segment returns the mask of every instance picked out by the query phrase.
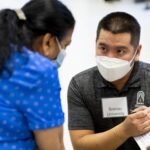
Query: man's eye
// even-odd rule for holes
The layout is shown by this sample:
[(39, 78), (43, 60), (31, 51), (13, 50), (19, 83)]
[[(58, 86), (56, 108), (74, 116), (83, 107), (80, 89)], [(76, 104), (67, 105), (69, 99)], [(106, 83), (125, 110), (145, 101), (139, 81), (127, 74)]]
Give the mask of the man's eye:
[(99, 46), (99, 49), (104, 52), (108, 51), (107, 50), (105, 47), (101, 46)]
[(120, 56), (121, 55), (125, 54), (125, 50), (119, 49), (118, 48), (117, 52)]

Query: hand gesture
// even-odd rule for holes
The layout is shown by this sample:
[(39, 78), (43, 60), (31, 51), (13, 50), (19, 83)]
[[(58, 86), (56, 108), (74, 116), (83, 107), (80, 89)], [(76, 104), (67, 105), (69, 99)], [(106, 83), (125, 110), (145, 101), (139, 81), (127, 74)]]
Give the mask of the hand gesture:
[(150, 131), (150, 108), (145, 106), (140, 106), (142, 107), (137, 108), (132, 111), (133, 113), (127, 116), (127, 117), (124, 121), (122, 125), (123, 125), (125, 133), (129, 136), (128, 137), (138, 136), (148, 132)]

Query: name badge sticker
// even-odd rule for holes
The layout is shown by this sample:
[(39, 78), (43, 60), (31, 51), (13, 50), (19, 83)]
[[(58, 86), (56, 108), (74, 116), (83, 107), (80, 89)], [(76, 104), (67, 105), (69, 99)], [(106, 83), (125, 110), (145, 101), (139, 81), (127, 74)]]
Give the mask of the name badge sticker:
[(120, 117), (124, 117), (128, 115), (127, 99), (127, 97), (118, 97), (114, 98), (102, 98), (102, 103), (103, 117), (105, 118)]

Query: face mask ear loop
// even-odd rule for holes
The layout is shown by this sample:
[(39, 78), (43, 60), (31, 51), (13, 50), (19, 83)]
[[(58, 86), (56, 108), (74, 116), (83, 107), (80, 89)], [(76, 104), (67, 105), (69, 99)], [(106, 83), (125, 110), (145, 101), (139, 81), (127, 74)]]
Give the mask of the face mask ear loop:
[(57, 37), (56, 36), (56, 40), (59, 50), (60, 52), (61, 50), (62, 49), (59, 41)]
[(137, 48), (130, 62), (130, 66), (133, 66), (134, 62), (135, 61), (133, 61), (137, 53)]

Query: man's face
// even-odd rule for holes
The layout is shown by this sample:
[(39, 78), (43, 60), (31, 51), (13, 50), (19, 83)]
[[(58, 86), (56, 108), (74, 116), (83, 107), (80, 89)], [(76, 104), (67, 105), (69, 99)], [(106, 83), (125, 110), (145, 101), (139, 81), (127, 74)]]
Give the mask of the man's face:
[[(122, 33), (114, 34), (106, 30), (102, 29), (100, 30), (99, 36), (96, 42), (96, 55), (100, 56), (104, 56), (117, 58), (129, 61), (131, 60), (135, 52), (133, 45), (131, 45), (131, 37), (130, 33)], [(139, 60), (139, 59), (140, 45), (137, 49), (137, 53), (135, 59), (135, 61)]]

